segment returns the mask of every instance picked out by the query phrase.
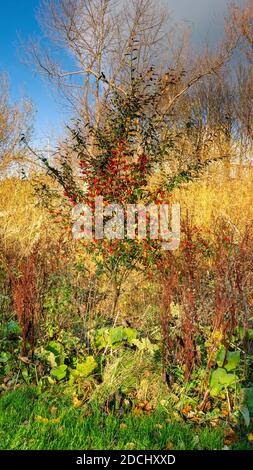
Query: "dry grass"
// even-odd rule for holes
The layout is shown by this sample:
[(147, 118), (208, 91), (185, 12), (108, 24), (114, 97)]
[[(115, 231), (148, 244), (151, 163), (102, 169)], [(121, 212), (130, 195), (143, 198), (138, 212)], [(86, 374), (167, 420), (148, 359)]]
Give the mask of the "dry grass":
[(33, 248), (41, 238), (45, 236), (48, 229), (48, 220), (46, 212), (37, 206), (33, 193), (33, 188), (31, 182), (13, 178), (0, 181), (0, 234), (1, 250), (2, 254), (10, 255), (14, 253), (24, 257), (30, 254)]
[(214, 220), (218, 217), (233, 225), (240, 231), (244, 229), (253, 219), (253, 169), (249, 169), (245, 171), (239, 169), (237, 176), (232, 178), (224, 173), (222, 166), (216, 166), (210, 174), (175, 191), (175, 200), (179, 201), (181, 205), (182, 216), (184, 219), (187, 213), (194, 224), (203, 228), (213, 229)]

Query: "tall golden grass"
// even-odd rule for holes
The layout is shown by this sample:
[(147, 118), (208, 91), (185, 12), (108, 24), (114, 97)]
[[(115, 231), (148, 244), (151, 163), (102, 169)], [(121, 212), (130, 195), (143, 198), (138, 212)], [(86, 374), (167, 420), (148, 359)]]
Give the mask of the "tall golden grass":
[(213, 168), (209, 174), (176, 190), (174, 194), (174, 199), (180, 203), (181, 207), (182, 218), (189, 216), (192, 223), (203, 228), (212, 229), (215, 222), (218, 218), (222, 219), (240, 232), (253, 220), (253, 168), (232, 168), (231, 172), (225, 172), (223, 167), (219, 165)]
[(49, 224), (47, 212), (38, 206), (34, 193), (34, 189), (31, 181), (27, 180), (22, 180), (18, 178), (8, 178), (0, 181), (0, 246), (1, 254), (11, 255), (13, 253), (22, 257), (28, 256), (38, 241), (45, 237), (49, 229)]

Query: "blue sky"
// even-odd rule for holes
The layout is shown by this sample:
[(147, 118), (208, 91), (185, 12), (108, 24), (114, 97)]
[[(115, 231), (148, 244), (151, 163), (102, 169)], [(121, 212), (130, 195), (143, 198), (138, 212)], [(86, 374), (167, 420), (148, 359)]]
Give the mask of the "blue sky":
[(66, 118), (66, 114), (62, 112), (59, 99), (55, 99), (52, 90), (45, 81), (22, 61), (22, 52), (19, 48), (20, 41), (19, 36), (24, 40), (28, 40), (29, 36), (40, 35), (40, 30), (36, 20), (36, 9), (39, 3), (39, 0), (2, 0), (1, 5), (0, 28), (0, 71), (8, 72), (10, 83), (12, 100), (17, 100), (27, 97), (31, 99), (34, 105), (36, 111), (35, 120), (35, 135), (40, 141), (44, 143), (46, 138), (59, 133)]
[[(21, 54), (18, 50), (19, 40), (19, 34), (23, 40), (27, 40), (29, 36), (41, 34), (36, 18), (36, 10), (41, 0), (1, 0), (0, 33), (0, 70), (9, 73), (12, 99), (17, 100), (23, 97), (30, 97), (36, 110), (35, 129), (37, 138), (42, 142), (48, 137), (61, 134), (64, 122), (68, 117), (61, 101), (40, 76), (34, 74), (32, 70), (19, 59)], [(208, 37), (210, 43), (214, 43), (222, 33), (223, 20), (226, 9), (227, 0), (162, 0), (172, 13), (176, 21), (185, 21), (193, 28), (193, 39), (195, 43), (199, 44)], [(238, 0), (237, 3), (244, 4), (246, 0)]]

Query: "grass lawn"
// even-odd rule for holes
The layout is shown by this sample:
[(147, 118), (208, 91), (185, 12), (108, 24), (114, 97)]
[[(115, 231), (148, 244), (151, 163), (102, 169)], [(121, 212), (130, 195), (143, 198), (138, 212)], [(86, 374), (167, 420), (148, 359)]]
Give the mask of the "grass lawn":
[[(222, 427), (213, 428), (206, 426), (197, 427), (187, 423), (179, 423), (171, 420), (164, 410), (158, 410), (150, 414), (138, 416), (128, 413), (120, 417), (112, 414), (105, 414), (98, 407), (94, 407), (88, 414), (83, 407), (75, 408), (68, 397), (50, 392), (37, 396), (34, 389), (27, 387), (8, 392), (0, 397), (0, 449), (31, 450), (88, 450), (133, 449), (142, 450), (146, 449), (155, 450), (169, 449), (180, 450), (196, 450), (204, 449), (209, 450), (220, 449), (224, 448), (224, 435), (226, 428)], [(231, 449), (250, 449), (249, 444), (245, 437), (232, 444)]]

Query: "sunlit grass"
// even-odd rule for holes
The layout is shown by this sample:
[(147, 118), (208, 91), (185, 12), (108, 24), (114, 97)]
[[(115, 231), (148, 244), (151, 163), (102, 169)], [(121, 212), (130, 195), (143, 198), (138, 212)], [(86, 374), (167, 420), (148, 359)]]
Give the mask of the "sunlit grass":
[[(150, 449), (154, 450), (167, 449), (192, 450), (205, 449), (209, 450), (220, 449), (224, 447), (224, 428), (220, 427), (213, 429), (207, 426), (197, 427), (187, 424), (177, 422), (161, 409), (146, 415), (138, 416), (128, 413), (120, 416), (114, 413), (106, 414), (95, 405), (88, 413), (83, 407), (75, 408), (68, 397), (54, 391), (37, 396), (33, 388), (21, 388), (3, 395), (0, 399), (0, 449), (9, 449), (25, 450), (38, 449), (57, 450), (68, 449), (95, 450), (104, 449)], [(237, 448), (247, 448), (247, 441), (235, 444)]]

